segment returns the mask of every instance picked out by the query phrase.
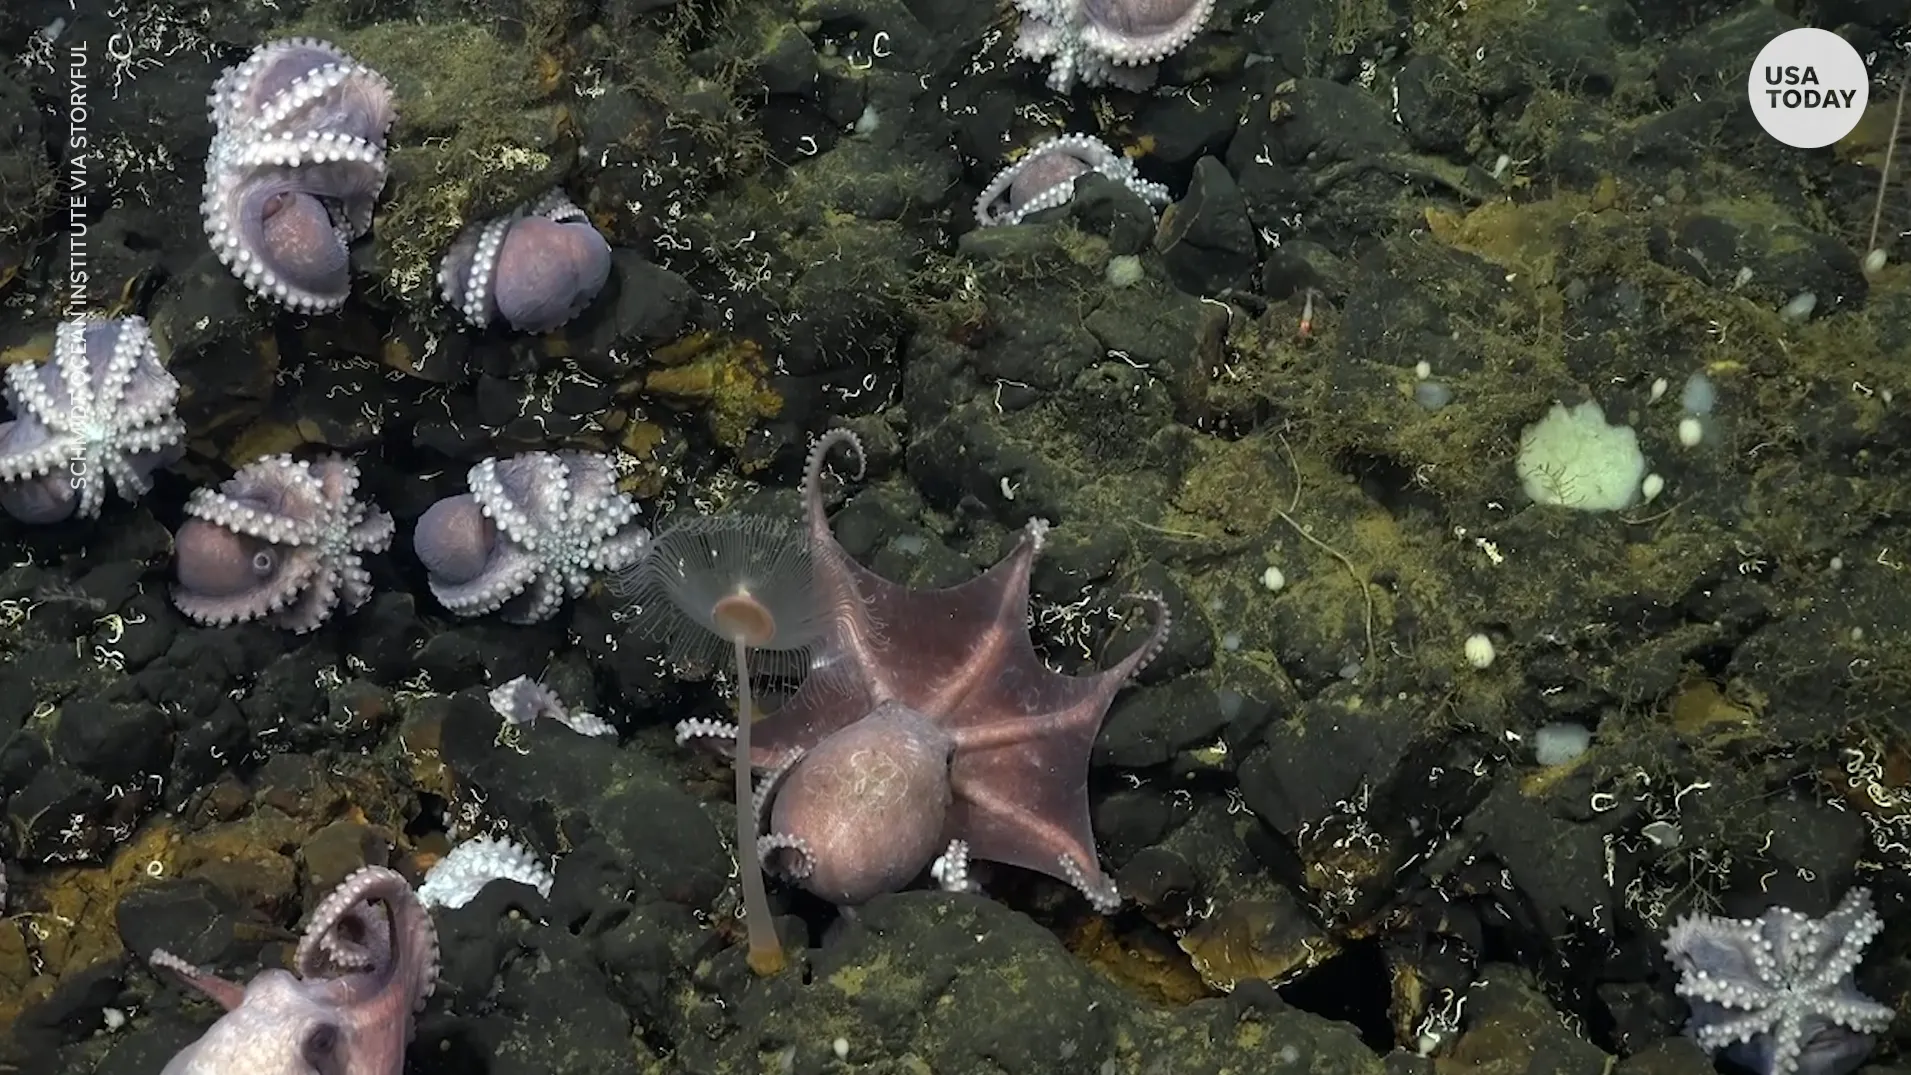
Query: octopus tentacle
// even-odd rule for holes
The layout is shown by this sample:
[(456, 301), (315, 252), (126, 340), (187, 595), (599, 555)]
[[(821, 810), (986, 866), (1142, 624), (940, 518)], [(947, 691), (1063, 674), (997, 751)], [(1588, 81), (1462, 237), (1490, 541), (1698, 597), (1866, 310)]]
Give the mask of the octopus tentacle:
[(384, 867), (366, 866), (352, 873), (318, 904), (296, 951), (295, 964), (302, 969), (326, 964), (342, 953), (358, 957), (370, 952), (361, 941), (356, 948), (341, 947), (335, 935), (343, 930), (349, 936), (369, 935), (367, 902), (384, 904), (386, 935), (380, 942), (385, 958), (372, 961), (369, 968), (377, 974), (357, 987), (358, 992), (379, 992), (395, 983), (409, 990), (413, 1010), (420, 1009), (435, 987), (438, 970), (438, 946), (435, 925), (404, 876)]
[(764, 867), (773, 871), (787, 880), (798, 881), (810, 876), (814, 870), (814, 856), (808, 844), (802, 838), (788, 834), (768, 833), (758, 837), (756, 852)]
[(153, 951), (147, 959), (151, 966), (167, 970), (229, 1011), (238, 1007), (244, 996), (244, 987), (188, 962), (162, 947)]

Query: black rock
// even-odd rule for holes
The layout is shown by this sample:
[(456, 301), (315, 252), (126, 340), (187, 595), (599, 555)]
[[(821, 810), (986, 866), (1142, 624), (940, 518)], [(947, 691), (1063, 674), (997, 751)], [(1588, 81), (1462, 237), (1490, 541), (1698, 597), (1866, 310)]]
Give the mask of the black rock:
[(166, 772), (171, 753), (169, 719), (154, 706), (113, 703), (90, 698), (69, 700), (61, 706), (50, 743), (57, 758), (106, 784), (127, 784), (143, 778), (146, 774)]
[(1258, 261), (1256, 233), (1248, 218), (1245, 202), (1231, 175), (1219, 160), (1211, 156), (1198, 160), (1186, 197), (1165, 210), (1154, 242), (1171, 279), (1183, 291), (1193, 295), (1210, 295), (1249, 284)]
[(165, 879), (132, 888), (115, 907), (116, 926), (123, 946), (138, 959), (148, 958), (155, 949), (163, 948), (189, 963), (200, 966), (217, 966), (241, 955), (235, 927), (242, 909), (212, 884), (199, 878)]
[(1140, 196), (1123, 184), (1098, 173), (1090, 173), (1077, 180), (1074, 195), (1066, 205), (1035, 215), (1030, 220), (1067, 219), (1080, 231), (1106, 239), (1111, 253), (1117, 255), (1133, 255), (1143, 250), (1155, 232), (1155, 213)]
[(508, 880), (491, 881), (463, 907), (439, 909), (432, 914), (437, 925), (440, 954), (439, 988), (450, 1003), (463, 1008), (485, 999), (510, 956), (517, 952), (547, 913), (545, 900), (534, 888)]
[[(1182, 750), (1215, 741), (1228, 720), (1212, 689), (1198, 677), (1182, 676), (1161, 684), (1130, 689), (1117, 696), (1094, 746), (1094, 765), (1134, 769), (1164, 765)], [(1205, 634), (1197, 623), (1193, 629)]]
[(1468, 132), (1483, 119), (1478, 99), (1469, 86), (1464, 73), (1442, 55), (1421, 55), (1411, 58), (1402, 69), (1396, 81), (1398, 92), (1395, 107), (1410, 144), (1421, 152), (1452, 153), (1463, 149)]
[(581, 331), (575, 358), (579, 368), (592, 376), (612, 383), (633, 374), (650, 346), (679, 335), (694, 306), (695, 296), (684, 278), (641, 257), (634, 251), (620, 248), (613, 251), (613, 272), (610, 284), (596, 302), (605, 311), (593, 316)]

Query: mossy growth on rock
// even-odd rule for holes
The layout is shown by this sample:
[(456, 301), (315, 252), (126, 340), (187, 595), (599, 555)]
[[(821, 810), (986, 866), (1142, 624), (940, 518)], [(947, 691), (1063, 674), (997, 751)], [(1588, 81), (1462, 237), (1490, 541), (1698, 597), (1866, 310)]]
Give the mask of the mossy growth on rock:
[(783, 400), (768, 383), (768, 372), (762, 349), (753, 341), (700, 330), (652, 353), (653, 366), (644, 378), (644, 393), (668, 405), (701, 412), (707, 419), (713, 439), (727, 447), (740, 450), (753, 424), (782, 412)]

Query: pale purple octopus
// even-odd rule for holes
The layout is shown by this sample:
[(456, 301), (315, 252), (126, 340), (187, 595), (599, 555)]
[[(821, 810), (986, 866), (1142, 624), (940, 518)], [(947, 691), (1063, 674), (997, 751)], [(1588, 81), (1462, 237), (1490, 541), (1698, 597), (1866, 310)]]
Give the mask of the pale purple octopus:
[(400, 873), (381, 867), (365, 867), (351, 874), (320, 902), (295, 951), (295, 974), (281, 969), (264, 970), (243, 986), (193, 966), (162, 949), (151, 953), (152, 965), (171, 971), (227, 1010), (201, 1037), (174, 1056), (160, 1075), (402, 1075), (405, 1050), (414, 1030), (414, 1016), (434, 990), (439, 966), (437, 934), (428, 912)]
[(623, 569), (637, 561), (649, 543), (649, 532), (638, 524), (636, 503), (618, 491), (616, 470), (604, 455), (574, 451), (536, 452), (483, 460), (467, 474), (469, 492), (440, 500), (423, 514), (414, 529), (414, 550), (428, 571), (431, 591), (446, 608), (459, 616), (478, 616), (502, 609), (506, 622), (528, 624), (551, 618), (568, 598), (583, 594), (596, 573)]
[(1213, 11), (1213, 0), (1014, 0), (1023, 15), (1014, 51), (1024, 58), (1037, 61), (1052, 60), (1047, 84), (1057, 92), (1068, 93), (1077, 82), (1092, 87), (1108, 85), (1139, 91), (1154, 85), (1157, 63), (1184, 47), (1201, 30)]
[(1872, 1035), (1887, 1030), (1895, 1011), (1860, 992), (1853, 978), (1869, 943), (1885, 929), (1866, 888), (1854, 888), (1826, 915), (1818, 919), (1785, 907), (1771, 907), (1756, 919), (1731, 919), (1700, 913), (1683, 916), (1668, 932), (1664, 950), (1680, 977), (1674, 989), (1692, 1008), (1686, 1032), (1708, 1054), (1724, 1053), (1730, 1060), (1760, 1075), (1845, 1075), (1861, 1067), (1873, 1044)]
[(1171, 196), (1164, 185), (1139, 178), (1134, 162), (1102, 141), (1086, 134), (1069, 134), (1051, 138), (1032, 146), (1021, 159), (997, 173), (975, 202), (975, 217), (981, 227), (1016, 224), (1035, 213), (1067, 204), (1072, 198), (1077, 178), (1096, 172), (1128, 188), (1151, 207), (1167, 204)]
[(557, 191), (500, 217), (466, 226), (442, 260), (439, 279), (441, 294), (472, 325), (482, 329), (501, 316), (516, 332), (549, 333), (581, 313), (604, 287), (611, 270), (611, 249), (583, 211)]
[[(832, 534), (821, 491), (822, 461), (839, 444), (862, 456), (856, 436), (839, 429), (823, 436), (809, 456), (804, 485), (809, 550), (820, 636), (810, 651), (809, 673), (795, 695), (752, 727), (751, 761), (772, 771), (757, 794), (769, 811), (769, 831), (757, 841), (765, 864), (837, 904), (858, 905), (929, 870), (948, 889), (973, 888), (967, 865), (972, 858), (1008, 863), (1068, 881), (1104, 913), (1119, 905), (1118, 893), (1099, 863), (1090, 822), (1086, 780), (1090, 751), (1112, 698), (1164, 645), (1170, 623), (1167, 607), (1157, 594), (1138, 595), (1157, 612), (1152, 632), (1136, 649), (1104, 672), (1078, 677), (1054, 672), (1043, 663), (1028, 634), (1029, 576), (1048, 524), (1032, 519), (1009, 555), (981, 576), (951, 588), (915, 590), (877, 575), (852, 559)], [(678, 724), (678, 737), (735, 737), (735, 725), (694, 719)]]
[(214, 626), (262, 618), (299, 634), (316, 629), (340, 606), (351, 612), (370, 598), (371, 580), (360, 554), (385, 551), (395, 530), (390, 515), (356, 496), (359, 473), (355, 463), (333, 456), (309, 463), (281, 454), (249, 464), (215, 489), (196, 489), (185, 507), (190, 518), (175, 535), (177, 584), (172, 592), (176, 606), (194, 620)]
[(5, 396), (16, 418), (0, 424), (0, 508), (25, 523), (52, 523), (74, 516), (96, 518), (104, 502), (108, 477), (122, 496), (131, 501), (151, 489), (151, 472), (180, 458), (185, 427), (174, 414), (180, 384), (160, 363), (145, 321), (137, 316), (117, 319), (75, 319), (59, 324), (51, 357), (45, 363), (13, 365), (6, 370)]
[(390, 87), (384, 78), (327, 42), (301, 37), (264, 44), (219, 79), (209, 100), (215, 132), (208, 154), (201, 209), (204, 227), (217, 257), (251, 290), (296, 311), (323, 312), (341, 307), (350, 291), (347, 245), (369, 230), (374, 204), (387, 178), (385, 138), (395, 117)]

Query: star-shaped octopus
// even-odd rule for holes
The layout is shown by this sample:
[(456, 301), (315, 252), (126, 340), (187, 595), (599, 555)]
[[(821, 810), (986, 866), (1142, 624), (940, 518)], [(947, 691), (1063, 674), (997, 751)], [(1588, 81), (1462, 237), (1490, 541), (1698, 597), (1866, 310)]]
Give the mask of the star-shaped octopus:
[(1668, 958), (1680, 976), (1675, 990), (1693, 1009), (1686, 1031), (1709, 1055), (1722, 1051), (1735, 1062), (1764, 1075), (1845, 1075), (1861, 1066), (1872, 1045), (1871, 1035), (1887, 1029), (1894, 1016), (1893, 1009), (1860, 993), (1853, 978), (1867, 945), (1884, 929), (1866, 888), (1853, 888), (1824, 918), (1814, 918), (1786, 907), (1771, 907), (1757, 919), (1730, 919), (1704, 914), (1685, 915), (1670, 929), (1665, 945)]
[[(808, 672), (797, 694), (752, 727), (751, 762), (772, 771), (757, 794), (770, 822), (757, 847), (767, 866), (839, 905), (856, 905), (905, 885), (930, 867), (945, 888), (971, 889), (966, 863), (972, 858), (1012, 864), (1068, 881), (1106, 913), (1120, 903), (1113, 883), (1101, 868), (1091, 828), (1086, 781), (1090, 750), (1114, 695), (1161, 649), (1170, 627), (1167, 606), (1157, 594), (1140, 595), (1157, 610), (1151, 635), (1142, 645), (1112, 667), (1087, 677), (1061, 674), (1044, 665), (1028, 633), (1029, 578), (1049, 524), (1033, 519), (1008, 557), (974, 580), (944, 589), (913, 589), (881, 577), (855, 561), (834, 537), (824, 507), (820, 473), (829, 451), (844, 445), (862, 462), (862, 444), (846, 430), (828, 432), (811, 451), (803, 484), (811, 595), (820, 614), (808, 644)], [(679, 725), (679, 737), (735, 735), (733, 726), (698, 719)]]

